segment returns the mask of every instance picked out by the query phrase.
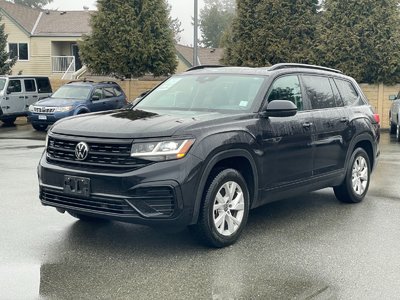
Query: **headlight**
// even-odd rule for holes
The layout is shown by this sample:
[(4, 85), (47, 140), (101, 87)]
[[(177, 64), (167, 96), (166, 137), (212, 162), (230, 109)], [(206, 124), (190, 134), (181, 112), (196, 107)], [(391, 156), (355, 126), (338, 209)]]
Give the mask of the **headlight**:
[(34, 112), (34, 106), (32, 105), (29, 106), (29, 111), (32, 112)]
[(133, 143), (131, 151), (131, 156), (147, 160), (154, 161), (163, 161), (167, 160), (180, 159), (186, 156), (186, 155), (195, 141), (194, 139), (190, 139), (186, 140), (174, 140), (160, 141), (141, 143)]
[(73, 106), (66, 106), (64, 107), (56, 107), (55, 112), (65, 112), (69, 111), (73, 109)]

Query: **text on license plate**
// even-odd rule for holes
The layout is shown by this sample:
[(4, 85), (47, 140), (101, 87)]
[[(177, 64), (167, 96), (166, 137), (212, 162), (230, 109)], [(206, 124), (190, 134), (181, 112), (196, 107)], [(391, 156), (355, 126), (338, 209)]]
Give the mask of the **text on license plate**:
[(38, 119), (41, 120), (47, 120), (47, 116), (45, 115), (39, 115)]

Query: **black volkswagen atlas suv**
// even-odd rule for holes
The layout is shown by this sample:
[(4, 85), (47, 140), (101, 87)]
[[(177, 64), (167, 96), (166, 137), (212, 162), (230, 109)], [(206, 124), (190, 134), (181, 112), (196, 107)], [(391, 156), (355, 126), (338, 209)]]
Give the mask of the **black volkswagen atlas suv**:
[(61, 213), (67, 212), (78, 219), (89, 221), (107, 219), (154, 226), (190, 227), (205, 243), (215, 247), (222, 247), (235, 243), (245, 226), (250, 210), (270, 202), (302, 193), (330, 187), (340, 201), (354, 203), (362, 201), (368, 190), (372, 171), (379, 155), (379, 116), (374, 113), (355, 80), (335, 70), (317, 66), (294, 64), (279, 64), (266, 68), (220, 67), (197, 67), (179, 75), (174, 75), (149, 92), (130, 108), (75, 116), (60, 120), (49, 130), (45, 149), (38, 168), (41, 201), (43, 205), (55, 207)]

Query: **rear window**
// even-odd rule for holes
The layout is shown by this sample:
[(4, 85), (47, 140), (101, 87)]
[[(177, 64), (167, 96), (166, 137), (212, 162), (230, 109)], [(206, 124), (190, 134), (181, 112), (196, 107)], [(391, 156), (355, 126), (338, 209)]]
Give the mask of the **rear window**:
[(49, 79), (47, 78), (36, 78), (37, 88), (38, 86), (38, 92), (41, 93), (52, 93), (52, 90)]
[(325, 77), (303, 75), (302, 77), (303, 83), (305, 87), (307, 96), (310, 101), (312, 109), (319, 109), (332, 108), (336, 107), (335, 99), (330, 83), (329, 78)]
[(335, 82), (338, 88), (340, 94), (343, 100), (345, 106), (354, 106), (363, 105), (364, 103), (354, 87), (349, 81), (338, 79), (334, 79)]

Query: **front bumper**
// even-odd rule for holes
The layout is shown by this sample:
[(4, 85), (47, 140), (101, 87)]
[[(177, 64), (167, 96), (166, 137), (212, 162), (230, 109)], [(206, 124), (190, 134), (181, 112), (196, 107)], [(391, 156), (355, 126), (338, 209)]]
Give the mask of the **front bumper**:
[(41, 125), (51, 125), (63, 118), (68, 117), (73, 115), (73, 111), (69, 112), (61, 112), (48, 114), (42, 113), (41, 114), (35, 113), (30, 112), (28, 115), (28, 120), (29, 122)]
[[(85, 169), (77, 167), (68, 167), (49, 163), (46, 158), (46, 152), (44, 152), (38, 167), (40, 191), (40, 199), (43, 205), (55, 207), (60, 211), (69, 211), (86, 215), (132, 223), (154, 226), (159, 225), (186, 226), (191, 222), (195, 203), (195, 195), (200, 177), (201, 162), (198, 158), (189, 155), (183, 159), (152, 164), (135, 170), (124, 172), (117, 172)], [(88, 196), (68, 192), (65, 187), (65, 176), (75, 176), (90, 179), (90, 192)]]

